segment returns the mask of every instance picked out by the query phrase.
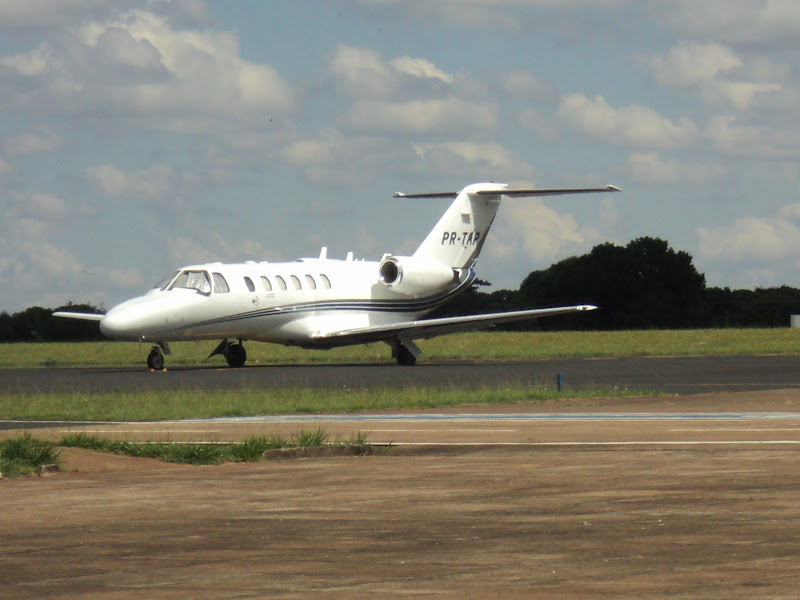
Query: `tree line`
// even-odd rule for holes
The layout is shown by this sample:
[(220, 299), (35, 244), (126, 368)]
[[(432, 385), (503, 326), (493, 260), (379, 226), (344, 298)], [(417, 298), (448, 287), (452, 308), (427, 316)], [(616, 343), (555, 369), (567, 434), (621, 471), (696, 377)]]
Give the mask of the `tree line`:
[(66, 305), (53, 309), (34, 306), (13, 314), (4, 311), (0, 313), (0, 342), (41, 341), (88, 341), (105, 339), (100, 332), (98, 322), (52, 317), (52, 313), (58, 310), (77, 312), (104, 313), (104, 309), (88, 304), (75, 304), (70, 301)]
[(580, 330), (673, 329), (731, 327), (788, 327), (792, 314), (800, 314), (800, 289), (784, 286), (751, 290), (707, 287), (705, 276), (697, 271), (689, 253), (672, 249), (666, 241), (650, 237), (640, 237), (623, 246), (607, 243), (597, 245), (587, 254), (562, 260), (545, 269), (532, 272), (523, 280), (518, 290), (501, 290), (489, 293), (480, 292), (481, 282), (471, 290), (439, 310), (438, 315), (469, 314), (577, 304), (594, 304), (601, 308), (597, 311), (548, 318), (535, 322), (509, 325), (508, 329)]
[[(480, 280), (469, 290), (433, 313), (430, 317), (509, 311), (529, 308), (581, 304), (596, 304), (601, 310), (512, 324), (505, 328), (521, 330), (541, 329), (546, 330), (572, 329), (583, 330), (670, 329), (731, 327), (788, 327), (792, 314), (800, 314), (800, 289), (784, 286), (751, 290), (707, 287), (704, 275), (697, 271), (689, 253), (672, 249), (666, 241), (650, 237), (640, 237), (623, 246), (607, 243), (597, 245), (587, 254), (562, 260), (545, 269), (531, 272), (517, 290), (479, 291), (489, 283)], [(103, 339), (96, 322), (53, 318), (54, 310), (105, 312), (101, 307), (70, 303), (56, 309), (32, 307), (14, 314), (0, 313), (0, 342), (31, 341), (70, 341)]]

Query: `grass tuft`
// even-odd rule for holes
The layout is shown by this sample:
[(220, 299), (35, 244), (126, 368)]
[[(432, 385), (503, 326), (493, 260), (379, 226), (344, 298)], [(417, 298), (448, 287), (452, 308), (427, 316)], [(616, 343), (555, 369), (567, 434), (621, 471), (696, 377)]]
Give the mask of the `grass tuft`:
[(328, 441), (328, 436), (326, 432), (320, 428), (315, 431), (309, 432), (302, 430), (292, 437), (292, 445), (299, 448), (310, 448), (324, 446)]
[(65, 435), (51, 446), (73, 447), (138, 457), (152, 458), (168, 462), (198, 465), (219, 464), (223, 462), (256, 462), (263, 460), (267, 451), (294, 448), (313, 448), (331, 445), (342, 446), (364, 446), (367, 442), (367, 436), (361, 433), (347, 441), (336, 440), (330, 443), (328, 434), (322, 429), (309, 432), (302, 430), (288, 439), (279, 436), (263, 437), (254, 436), (240, 442), (226, 443), (192, 443), (170, 442), (138, 443), (100, 438), (82, 433)]
[(55, 444), (32, 437), (28, 432), (22, 436), (0, 441), (0, 472), (5, 477), (16, 477), (36, 473), (40, 467), (57, 463), (60, 453)]

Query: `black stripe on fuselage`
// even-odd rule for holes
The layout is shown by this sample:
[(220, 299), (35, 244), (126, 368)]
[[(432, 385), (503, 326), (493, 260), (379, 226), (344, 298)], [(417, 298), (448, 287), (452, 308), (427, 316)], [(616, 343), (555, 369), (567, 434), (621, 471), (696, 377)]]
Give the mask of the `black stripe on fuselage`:
[(455, 288), (447, 292), (416, 300), (349, 300), (345, 299), (304, 303), (274, 307), (234, 314), (195, 323), (177, 328), (173, 331), (185, 330), (205, 327), (251, 319), (288, 314), (294, 315), (300, 313), (328, 311), (355, 311), (389, 313), (405, 313), (430, 312), (463, 292), (475, 281), (476, 277), (475, 272), (470, 272), (469, 276)]

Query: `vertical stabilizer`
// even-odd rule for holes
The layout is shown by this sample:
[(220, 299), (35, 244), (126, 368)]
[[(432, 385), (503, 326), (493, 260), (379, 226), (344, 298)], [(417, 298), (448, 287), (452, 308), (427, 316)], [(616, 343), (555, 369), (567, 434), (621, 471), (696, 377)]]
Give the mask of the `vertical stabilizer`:
[(482, 183), (468, 186), (458, 193), (454, 201), (412, 256), (418, 258), (435, 261), (453, 268), (471, 268), (477, 259), (500, 204), (502, 192), (507, 188), (506, 184)]
[(507, 184), (487, 183), (478, 183), (466, 187), (459, 193), (450, 192), (426, 194), (394, 194), (399, 198), (456, 198), (414, 254), (415, 258), (430, 260), (455, 269), (471, 268), (477, 259), (496, 214), (502, 196), (519, 197), (533, 197), (620, 192), (619, 188), (612, 185), (594, 188), (508, 189)]

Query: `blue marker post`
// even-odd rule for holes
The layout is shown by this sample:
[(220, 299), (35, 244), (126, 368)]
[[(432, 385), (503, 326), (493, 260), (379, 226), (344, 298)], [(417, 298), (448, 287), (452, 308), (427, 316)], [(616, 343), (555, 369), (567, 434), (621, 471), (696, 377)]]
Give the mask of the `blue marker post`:
[(563, 391), (564, 385), (564, 374), (562, 373), (558, 373), (557, 378), (557, 389), (559, 392)]

